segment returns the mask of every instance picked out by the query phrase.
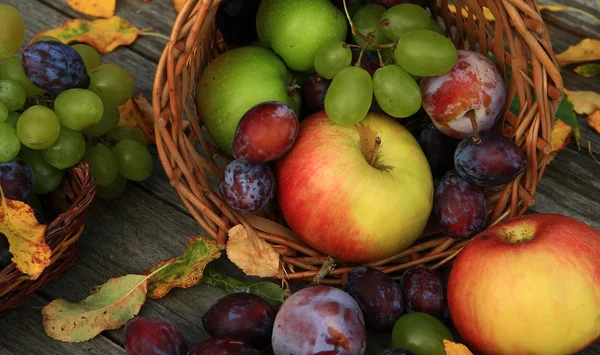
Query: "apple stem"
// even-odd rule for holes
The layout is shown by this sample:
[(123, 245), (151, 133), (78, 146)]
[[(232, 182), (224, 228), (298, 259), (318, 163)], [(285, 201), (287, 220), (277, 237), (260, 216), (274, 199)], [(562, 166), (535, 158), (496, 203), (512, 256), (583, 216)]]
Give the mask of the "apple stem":
[(328, 274), (335, 269), (335, 262), (333, 258), (329, 256), (327, 256), (321, 268), (315, 276), (312, 281), (313, 284), (319, 284), (322, 279)]
[(469, 110), (465, 115), (470, 119), (473, 129), (473, 133), (472, 138), (475, 143), (476, 144), (480, 144), (481, 140), (478, 127), (476, 120), (476, 119), (472, 110)]
[(370, 153), (369, 160), (369, 165), (373, 166), (374, 161), (373, 161), (377, 151), (381, 144), (381, 140), (380, 137), (376, 137), (375, 140), (373, 148)]

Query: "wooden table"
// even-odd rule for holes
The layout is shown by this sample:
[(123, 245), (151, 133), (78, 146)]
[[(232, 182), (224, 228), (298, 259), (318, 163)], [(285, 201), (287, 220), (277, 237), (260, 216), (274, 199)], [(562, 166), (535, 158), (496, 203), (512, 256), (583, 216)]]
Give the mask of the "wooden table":
[[(56, 342), (44, 333), (41, 318), (41, 308), (50, 301), (57, 298), (78, 302), (87, 297), (92, 287), (102, 284), (111, 278), (131, 273), (141, 273), (160, 260), (178, 255), (184, 250), (187, 237), (204, 233), (187, 211), (172, 188), (160, 166), (156, 151), (153, 151), (155, 164), (153, 176), (142, 184), (131, 184), (123, 197), (115, 201), (109, 202), (98, 199), (92, 205), (87, 220), (87, 227), (81, 239), (81, 256), (76, 264), (59, 279), (35, 295), (21, 307), (0, 319), (0, 352), (29, 355), (107, 354), (123, 354), (123, 329), (104, 332), (91, 341), (76, 344)], [(600, 158), (600, 136), (587, 126), (583, 117), (578, 117), (581, 128), (581, 150), (573, 142), (549, 165), (538, 189), (534, 211), (559, 213), (573, 217), (600, 230), (600, 166), (588, 155), (587, 146), (590, 141), (594, 153)], [(147, 301), (140, 311), (143, 316), (160, 318), (170, 322), (183, 332), (189, 348), (208, 337), (201, 324), (201, 317), (208, 307), (226, 293), (217, 287), (202, 284), (189, 289), (175, 289), (166, 297), (158, 301)], [(150, 100), (155, 67), (166, 41), (159, 38), (142, 36), (133, 44), (103, 56), (103, 63), (117, 63), (135, 75), (135, 91), (144, 93)], [(70, 19), (83, 16), (70, 9), (64, 0), (3, 0), (17, 7), (24, 16), (27, 29), (27, 41), (36, 33), (59, 25)], [(145, 4), (138, 0), (118, 0), (117, 13), (138, 27), (168, 35), (176, 15), (170, 0), (151, 0)], [(587, 37), (600, 38), (600, 26), (588, 18), (574, 13), (544, 13), (555, 51), (559, 52)], [(563, 69), (565, 85), (570, 90), (600, 90), (599, 78), (585, 79), (572, 72), (572, 67)], [(367, 354), (374, 355), (391, 344), (389, 334), (369, 333), (369, 342)], [(576, 6), (600, 17), (599, 9), (592, 0), (562, 0), (549, 3)], [(243, 275), (223, 257), (216, 261), (217, 269), (237, 276)], [(581, 353), (600, 354), (600, 342)]]

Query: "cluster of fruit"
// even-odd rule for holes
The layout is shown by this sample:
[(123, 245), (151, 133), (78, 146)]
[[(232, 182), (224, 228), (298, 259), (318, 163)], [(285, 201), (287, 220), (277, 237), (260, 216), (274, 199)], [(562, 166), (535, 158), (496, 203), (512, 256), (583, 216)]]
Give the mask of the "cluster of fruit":
[(121, 67), (114, 64), (102, 64), (99, 54), (90, 46), (83, 44), (68, 45), (53, 37), (41, 36), (17, 53), (24, 41), (25, 31), (23, 19), (17, 9), (9, 5), (0, 5), (3, 18), (0, 31), (11, 35), (3, 37), (0, 46), (0, 140), (0, 183), (8, 199), (26, 201), (32, 193), (43, 195), (54, 191), (63, 180), (64, 170), (73, 167), (83, 159), (89, 164), (92, 175), (98, 184), (97, 196), (109, 198), (118, 197), (125, 189), (127, 180), (140, 181), (148, 178), (153, 168), (152, 160), (146, 146), (146, 139), (140, 130), (130, 127), (118, 127), (120, 113), (118, 107), (129, 100), (133, 92), (133, 78)]
[[(443, 339), (454, 340), (453, 336), (445, 323), (449, 322), (446, 310), (446, 280), (439, 272), (420, 267), (406, 270), (398, 284), (389, 276), (373, 268), (359, 267), (350, 272), (342, 289), (325, 286), (309, 286), (296, 292), (277, 308), (259, 296), (251, 293), (233, 293), (218, 299), (202, 317), (203, 328), (211, 337), (187, 351), (187, 355), (225, 354), (259, 354), (270, 347), (275, 355), (292, 354), (363, 354), (366, 348), (366, 330), (392, 331), (392, 342), (394, 347), (383, 351), (382, 355), (409, 355), (414, 354), (445, 355)], [(175, 327), (161, 320), (136, 317), (128, 322), (125, 329), (125, 345), (129, 355), (156, 354), (182, 354), (187, 350), (183, 336)]]

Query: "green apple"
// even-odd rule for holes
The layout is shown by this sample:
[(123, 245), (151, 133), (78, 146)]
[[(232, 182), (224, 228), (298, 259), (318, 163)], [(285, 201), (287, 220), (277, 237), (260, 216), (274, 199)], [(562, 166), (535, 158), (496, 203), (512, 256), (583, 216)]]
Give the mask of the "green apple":
[(287, 104), (299, 115), (301, 104), (299, 90), (293, 90), (292, 84), (294, 79), (292, 73), (281, 59), (270, 50), (256, 46), (247, 46), (238, 48), (228, 51), (212, 60), (202, 73), (196, 88), (196, 99), (200, 116), (204, 123), (208, 133), (220, 150), (225, 153), (231, 154), (233, 138), (237, 125), (244, 113), (257, 104), (267, 101), (278, 101)]
[(347, 38), (348, 24), (344, 13), (328, 0), (263, 0), (258, 11), (256, 21), (257, 32), (260, 40), (282, 58), (288, 67), (296, 71), (314, 72), (314, 60), (315, 54), (323, 44), (335, 39), (343, 41)]

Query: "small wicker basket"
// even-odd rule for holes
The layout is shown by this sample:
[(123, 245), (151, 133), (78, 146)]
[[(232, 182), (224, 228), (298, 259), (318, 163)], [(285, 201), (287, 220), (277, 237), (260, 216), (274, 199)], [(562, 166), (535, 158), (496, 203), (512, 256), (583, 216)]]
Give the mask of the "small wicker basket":
[(13, 263), (0, 270), (0, 318), (12, 309), (17, 308), (27, 301), (30, 296), (42, 289), (49, 283), (58, 278), (75, 263), (79, 255), (79, 239), (84, 229), (84, 222), (87, 210), (95, 196), (96, 184), (90, 173), (87, 163), (82, 162), (67, 170), (62, 185), (55, 191), (40, 199), (53, 212), (57, 215), (47, 226), (45, 237), (46, 243), (51, 249), (51, 263), (36, 280), (32, 280), (26, 275), (19, 271)]
[[(282, 273), (286, 281), (306, 282), (313, 279), (331, 258), (291, 238), (293, 234), (285, 225), (283, 218), (272, 208), (264, 216), (242, 216), (229, 208), (220, 198), (213, 182), (221, 176), (223, 163), (227, 163), (231, 158), (221, 154), (202, 129), (202, 120), (195, 107), (195, 89), (198, 78), (209, 61), (228, 49), (219, 39), (214, 17), (221, 0), (188, 0), (176, 19), (170, 38), (158, 65), (153, 90), (156, 142), (162, 165), (172, 185), (200, 226), (223, 246), (227, 244), (227, 230), (236, 225), (242, 223), (272, 245), (281, 256)], [(563, 97), (563, 81), (539, 7), (535, 0), (455, 0), (456, 12), (450, 11), (448, 0), (439, 0), (431, 10), (435, 16), (442, 19), (457, 48), (477, 49), (485, 55), (491, 53), (500, 72), (507, 79), (506, 65), (513, 69), (507, 89), (507, 101), (497, 128), (521, 147), (528, 157), (528, 168), (524, 173), (500, 188), (485, 190), (489, 215), (488, 226), (506, 219), (523, 215), (533, 204), (537, 186), (551, 157), (551, 133), (557, 108)], [(391, 257), (366, 264), (398, 278), (402, 270), (418, 265), (434, 269), (450, 262), (470, 240), (456, 240), (443, 235), (434, 224), (430, 224), (421, 237), (409, 248)], [(340, 262), (319, 281), (324, 284), (340, 285), (349, 270), (360, 264)], [(520, 104), (520, 112), (515, 116), (508, 108), (516, 95)], [(495, 21), (485, 20), (484, 9), (495, 17)], [(189, 121), (190, 131), (185, 130), (185, 121)]]

